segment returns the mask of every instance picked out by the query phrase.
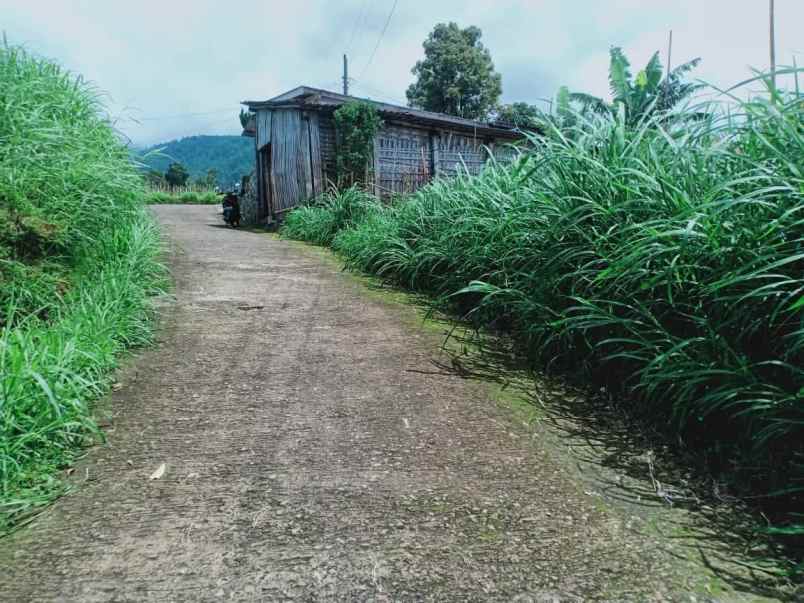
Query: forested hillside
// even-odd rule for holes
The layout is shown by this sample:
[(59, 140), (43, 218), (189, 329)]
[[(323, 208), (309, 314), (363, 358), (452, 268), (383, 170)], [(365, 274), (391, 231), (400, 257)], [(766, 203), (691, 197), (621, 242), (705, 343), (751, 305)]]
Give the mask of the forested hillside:
[(254, 144), (253, 139), (239, 136), (223, 136), (199, 135), (157, 144), (140, 152), (140, 157), (157, 150), (161, 152), (141, 160), (150, 168), (162, 173), (166, 171), (170, 163), (175, 162), (181, 163), (188, 171), (192, 180), (205, 176), (210, 169), (216, 170), (219, 186), (226, 187), (238, 182), (242, 176), (252, 172), (254, 163)]

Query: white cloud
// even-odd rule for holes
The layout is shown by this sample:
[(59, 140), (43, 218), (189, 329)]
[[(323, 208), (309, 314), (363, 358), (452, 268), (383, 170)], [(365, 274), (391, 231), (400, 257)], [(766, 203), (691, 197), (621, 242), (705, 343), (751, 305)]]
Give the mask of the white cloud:
[[(56, 59), (110, 93), (109, 111), (120, 118), (119, 127), (137, 143), (149, 143), (195, 133), (237, 133), (239, 102), (246, 98), (267, 98), (303, 83), (340, 89), (341, 54), (351, 39), (350, 60), (355, 94), (404, 101), (412, 66), (422, 53), (421, 43), (436, 22), (452, 21), (481, 28), (498, 70), (503, 74), (504, 101), (530, 100), (553, 95), (559, 84), (605, 96), (607, 92), (608, 48), (620, 44), (638, 70), (656, 49), (665, 53), (668, 29), (674, 29), (673, 63), (701, 55), (703, 63), (695, 75), (723, 87), (749, 76), (748, 66), (767, 67), (767, 3), (763, 0), (573, 0), (401, 0), (372, 63), (364, 70), (394, 0), (371, 0), (220, 3), (212, 0), (173, 2), (151, 0), (121, 1), (0, 0), (1, 27), (13, 43), (25, 43), (31, 50)], [(804, 22), (804, 1), (777, 0), (777, 54), (780, 63), (790, 63), (794, 52), (804, 51), (801, 27)]]

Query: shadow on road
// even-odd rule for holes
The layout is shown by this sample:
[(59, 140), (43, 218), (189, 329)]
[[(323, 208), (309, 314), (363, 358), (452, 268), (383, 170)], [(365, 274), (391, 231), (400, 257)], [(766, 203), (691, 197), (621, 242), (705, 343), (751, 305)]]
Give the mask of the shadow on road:
[[(431, 360), (433, 370), (428, 372), (498, 384), (506, 392), (506, 397), (516, 399), (529, 408), (532, 419), (546, 425), (556, 448), (570, 451), (569, 470), (576, 470), (581, 480), (598, 495), (631, 513), (642, 516), (652, 532), (671, 543), (669, 554), (684, 559), (696, 559), (707, 567), (715, 577), (733, 589), (747, 594), (785, 601), (801, 601), (804, 586), (790, 582), (786, 575), (794, 563), (785, 561), (784, 551), (762, 532), (763, 518), (744, 501), (728, 494), (722, 482), (702, 470), (694, 453), (627, 412), (604, 392), (591, 392), (562, 380), (542, 375), (532, 370), (508, 337), (480, 333), (461, 323), (439, 316), (449, 328), (438, 357)], [(427, 298), (408, 296), (407, 302), (427, 309)], [(371, 285), (379, 290), (395, 290), (376, 283)], [(436, 313), (428, 308), (427, 316)]]

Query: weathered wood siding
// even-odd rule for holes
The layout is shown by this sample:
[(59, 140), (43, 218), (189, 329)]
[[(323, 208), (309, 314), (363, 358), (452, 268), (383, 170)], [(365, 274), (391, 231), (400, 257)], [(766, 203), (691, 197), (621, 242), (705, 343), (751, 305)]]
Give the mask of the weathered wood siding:
[(275, 109), (273, 113), (271, 142), (272, 148), (271, 174), (272, 196), (272, 214), (279, 214), (312, 196), (312, 188), (310, 158), (309, 131), (307, 122), (303, 120), (301, 111), (294, 109)]
[[(257, 185), (261, 202), (257, 208), (258, 220), (280, 218), (285, 211), (326, 191), (330, 181), (335, 182), (337, 175), (337, 143), (332, 113), (328, 110), (278, 108), (257, 112)], [(505, 160), (514, 154), (506, 143), (446, 129), (435, 129), (389, 121), (379, 131), (374, 142), (374, 159), (368, 169), (375, 192), (383, 196), (410, 193), (431, 181), (434, 177), (451, 176), (461, 172), (479, 173), (491, 155)]]
[(488, 150), (484, 145), (491, 144), (491, 140), (486, 140), (471, 136), (443, 130), (440, 137), (439, 162), (439, 175), (447, 176), (454, 175), (460, 172), (467, 171), (471, 174), (476, 174), (481, 171), (489, 155)]
[(397, 125), (384, 125), (375, 140), (374, 182), (376, 191), (382, 195), (389, 195), (413, 192), (432, 178), (432, 143), (430, 130), (406, 127)]
[(448, 130), (431, 130), (399, 124), (386, 124), (375, 138), (374, 177), (375, 193), (384, 196), (412, 192), (426, 184), (435, 177), (455, 175), (464, 172), (475, 174), (479, 173), (492, 153), (501, 158), (509, 158), (513, 154), (505, 143), (496, 145), (494, 140)]
[(317, 196), (324, 192), (324, 179), (321, 158), (320, 139), (319, 116), (318, 112), (311, 112), (307, 114), (307, 122), (309, 146), (309, 154), (311, 173), (312, 196)]
[(259, 110), (256, 115), (256, 139), (257, 150), (262, 149), (265, 145), (270, 144), (272, 127), (271, 129), (272, 111), (268, 110)]
[(271, 217), (272, 211), (272, 203), (273, 193), (271, 167), (272, 161), (272, 145), (268, 144), (260, 150), (258, 160), (261, 167), (260, 175), (261, 179), (262, 193), (258, 210), (258, 215), (261, 220)]

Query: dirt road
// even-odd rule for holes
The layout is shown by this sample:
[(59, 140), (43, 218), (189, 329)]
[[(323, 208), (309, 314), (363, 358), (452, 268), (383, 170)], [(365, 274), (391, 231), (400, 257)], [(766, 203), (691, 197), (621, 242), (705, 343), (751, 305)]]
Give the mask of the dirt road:
[[(141, 354), (121, 375), (122, 386), (107, 403), (113, 412), (106, 445), (95, 448), (74, 474), (78, 487), (32, 525), (3, 542), (9, 567), (0, 573), (0, 598), (5, 601), (433, 600), (568, 601), (585, 600), (663, 600), (672, 587), (651, 543), (628, 528), (627, 520), (584, 491), (555, 459), (556, 452), (532, 437), (495, 404), (486, 385), (435, 370), (431, 361), (441, 339), (410, 320), (410, 309), (367, 295), (359, 283), (313, 253), (266, 235), (221, 228), (214, 208), (163, 206), (155, 211), (177, 249), (171, 260), (177, 300), (166, 312), (160, 345)], [(164, 464), (163, 476), (149, 479)]]

